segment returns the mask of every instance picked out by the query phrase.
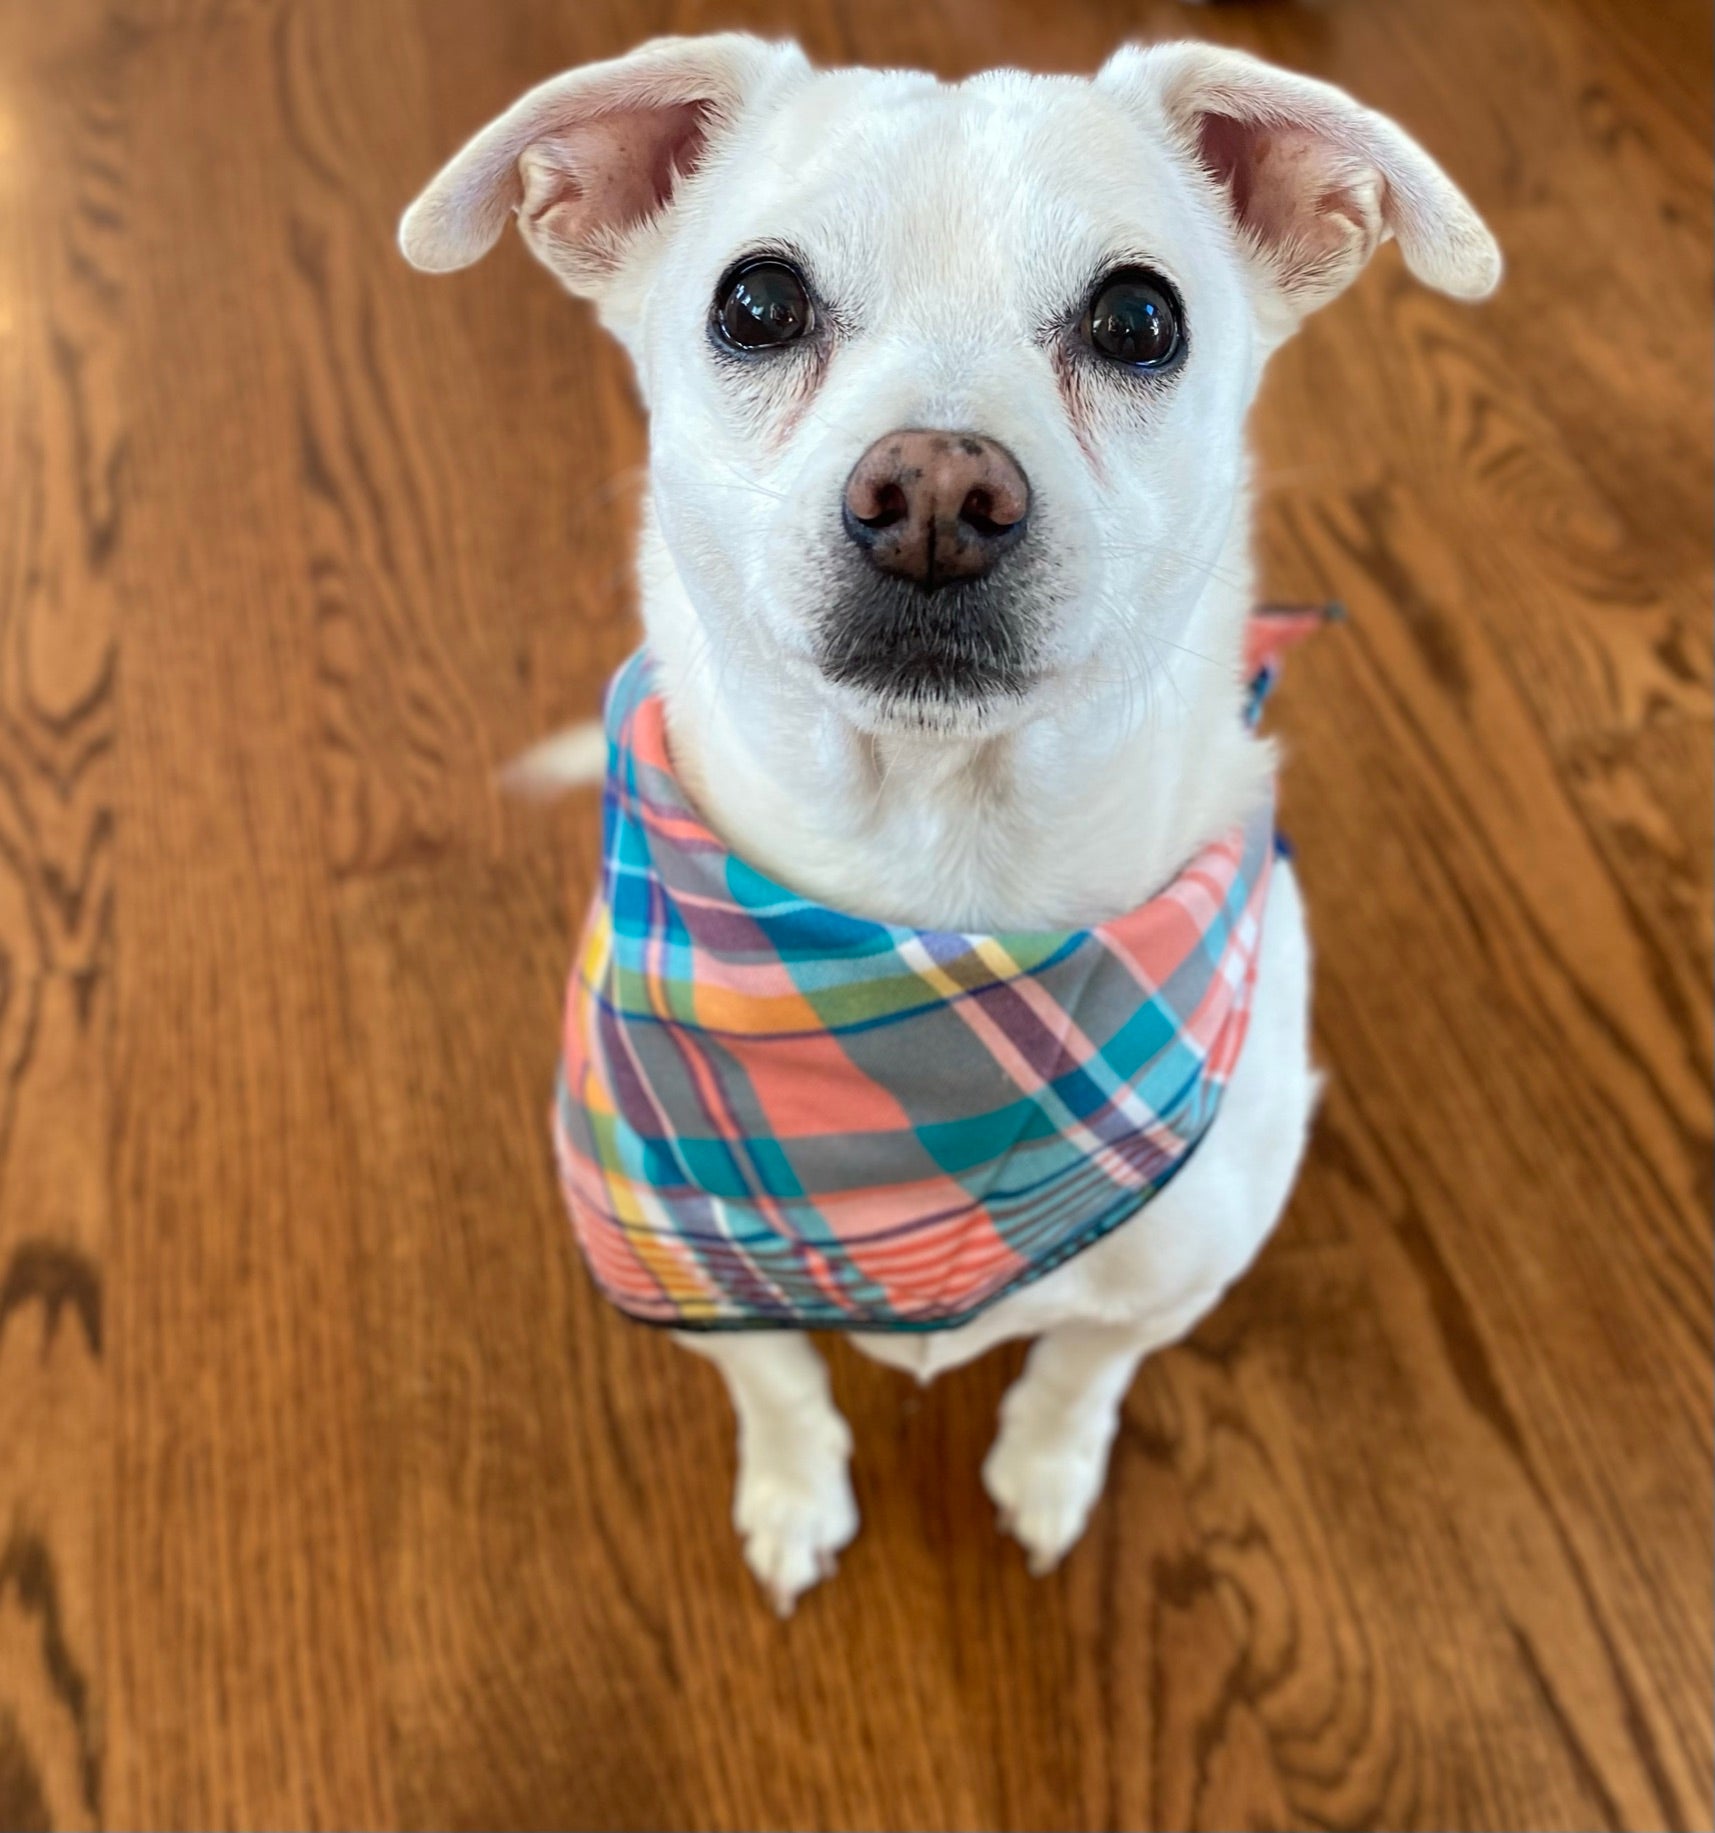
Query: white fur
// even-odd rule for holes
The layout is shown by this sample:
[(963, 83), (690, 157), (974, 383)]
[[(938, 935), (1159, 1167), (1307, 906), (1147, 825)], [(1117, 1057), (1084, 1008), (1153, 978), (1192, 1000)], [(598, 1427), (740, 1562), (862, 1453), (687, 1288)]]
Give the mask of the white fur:
[[(528, 242), (571, 289), (589, 296), (632, 355), (653, 422), (641, 559), (644, 625), (660, 666), (677, 763), (705, 813), (738, 852), (810, 896), (869, 915), (922, 926), (993, 929), (1088, 924), (1139, 903), (1266, 792), (1273, 752), (1241, 723), (1241, 631), (1253, 599), (1243, 425), (1267, 354), (1392, 232), (1427, 282), (1474, 297), (1499, 277), (1494, 245), (1464, 198), (1401, 130), (1325, 86), (1204, 46), (1122, 51), (1094, 80), (995, 72), (952, 86), (912, 72), (812, 71), (796, 49), (733, 37), (667, 41), (543, 85), (456, 158), (407, 215), (401, 238), (411, 259), (436, 270), (476, 259), (515, 208)], [(1100, 1490), (1121, 1400), (1140, 1357), (1191, 1330), (1258, 1251), (1285, 1205), (1315, 1098), (1308, 1052), (1308, 948), (1295, 876), (1283, 867), (1269, 901), (1250, 1037), (1213, 1129), (1184, 1172), (1124, 1229), (957, 1331), (857, 1337), (861, 1349), (924, 1380), (1013, 1336), (1040, 1339), (1007, 1400), (983, 1476), (1004, 1520), (1041, 1570), (1074, 1543)], [(1045, 668), (1029, 695), (924, 726), (824, 679), (809, 632), (840, 543), (839, 492), (856, 459), (883, 432), (909, 426), (961, 428), (998, 438), (1024, 465), (1051, 560), (1037, 586)], [(808, 1339), (770, 1335), (684, 1339), (725, 1373), (741, 1423), (736, 1519), (753, 1571), (786, 1610), (856, 1531), (846, 1432)], [(814, 396), (791, 400), (734, 380), (711, 359), (706, 329), (713, 286), (737, 255), (785, 241), (802, 255), (843, 322)], [(1043, 327), (1074, 309), (1096, 274), (1122, 260), (1148, 261), (1176, 284), (1189, 316), (1190, 356), (1172, 385), (1141, 394), (1090, 368), (1076, 425)], [(591, 773), (587, 738), (535, 756), (529, 780)], [(636, 178), (659, 107), (662, 182)]]
[(533, 746), (506, 765), (499, 773), (500, 786), (514, 794), (532, 800), (550, 800), (568, 789), (601, 782), (605, 769), (606, 739), (601, 724), (592, 720), (570, 726)]

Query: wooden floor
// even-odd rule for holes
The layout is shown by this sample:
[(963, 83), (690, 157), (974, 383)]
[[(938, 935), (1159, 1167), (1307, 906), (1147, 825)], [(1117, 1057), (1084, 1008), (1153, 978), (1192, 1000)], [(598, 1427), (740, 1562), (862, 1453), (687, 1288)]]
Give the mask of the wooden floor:
[[(1129, 0), (760, 0), (708, 9), (622, 0), (12, 0), (0, 5), (0, 1826), (1709, 1827), (1711, 1818), (1710, 23), (1699, 0), (1358, 0), (1189, 7)], [(994, 1527), (977, 1476), (1012, 1353), (921, 1392), (836, 1350), (867, 1526), (836, 1581), (782, 1628), (752, 1593), (727, 1526), (732, 1427), (715, 1374), (594, 1299), (563, 1223), (543, 1128), (563, 970), (593, 861), (593, 799), (545, 812), (502, 805), (490, 772), (550, 727), (588, 713), (633, 632), (626, 559), (643, 432), (619, 356), (512, 244), (473, 274), (431, 283), (392, 252), (396, 213), (454, 144), (536, 78), (649, 35), (743, 18), (832, 60), (1088, 68), (1122, 37), (1198, 29), (1344, 82), (1411, 125), (1457, 172), (1509, 253), (1505, 290), (1475, 311), (1415, 291), (1393, 252), (1277, 362), (1260, 416), (1264, 583), (1276, 597), (1339, 596), (1353, 618), (1297, 659), (1273, 716), (1290, 749), (1284, 796), (1320, 945), (1317, 1034), (1330, 1088), (1303, 1181), (1279, 1238), (1208, 1326), (1139, 1376), (1100, 1513), (1063, 1571), (1038, 1583)]]

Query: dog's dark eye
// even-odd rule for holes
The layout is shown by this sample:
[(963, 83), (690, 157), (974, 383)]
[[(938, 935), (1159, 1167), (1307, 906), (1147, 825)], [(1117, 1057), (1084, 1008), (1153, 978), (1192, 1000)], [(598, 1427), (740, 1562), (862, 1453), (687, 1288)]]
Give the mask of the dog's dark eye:
[(1155, 372), (1171, 366), (1183, 348), (1180, 307), (1167, 281), (1145, 269), (1129, 268), (1110, 273), (1097, 287), (1083, 321), (1082, 334), (1092, 348), (1112, 361)]
[(761, 259), (746, 264), (725, 279), (715, 301), (715, 323), (722, 340), (739, 350), (750, 351), (781, 346), (803, 338), (813, 326), (814, 315), (804, 280), (792, 266), (775, 259)]

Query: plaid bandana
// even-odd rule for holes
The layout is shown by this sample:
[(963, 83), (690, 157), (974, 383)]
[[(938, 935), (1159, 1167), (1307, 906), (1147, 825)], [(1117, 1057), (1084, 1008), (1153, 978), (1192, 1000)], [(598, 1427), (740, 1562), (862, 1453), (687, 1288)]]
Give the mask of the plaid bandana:
[[(1045, 1274), (1134, 1216), (1184, 1165), (1212, 1122), (1247, 1029), (1273, 846), (1271, 807), (1202, 851), (1156, 896), (1116, 920), (1087, 929), (986, 935), (918, 930), (851, 916), (800, 897), (735, 857), (695, 812), (674, 774), (647, 651), (624, 663), (609, 692), (603, 874), (570, 983), (554, 1123), (562, 1185), (584, 1255), (601, 1290), (632, 1318), (688, 1329), (783, 1327), (900, 1330), (953, 1327)], [(1254, 712), (1271, 676), (1273, 650), (1321, 613), (1288, 611), (1249, 646)]]

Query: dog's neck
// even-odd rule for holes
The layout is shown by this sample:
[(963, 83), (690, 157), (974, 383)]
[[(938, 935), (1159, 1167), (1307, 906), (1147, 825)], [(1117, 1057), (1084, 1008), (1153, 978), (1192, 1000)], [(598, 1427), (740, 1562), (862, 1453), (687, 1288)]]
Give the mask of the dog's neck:
[(738, 855), (799, 892), (836, 908), (913, 927), (982, 930), (1073, 927), (1115, 916), (1162, 888), (1200, 847), (1243, 819), (1266, 792), (1273, 751), (1244, 727), (1241, 659), (1244, 621), (1250, 607), (1247, 520), (1242, 515), (1192, 617), (1142, 680), (1099, 679), (1004, 737), (867, 736), (837, 715), (810, 682), (744, 654), (711, 661), (710, 645), (659, 536), (646, 518), (641, 569), (645, 626), (657, 661), (677, 770), (704, 815)]

